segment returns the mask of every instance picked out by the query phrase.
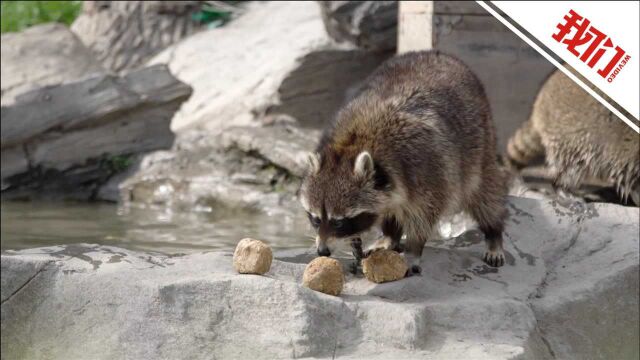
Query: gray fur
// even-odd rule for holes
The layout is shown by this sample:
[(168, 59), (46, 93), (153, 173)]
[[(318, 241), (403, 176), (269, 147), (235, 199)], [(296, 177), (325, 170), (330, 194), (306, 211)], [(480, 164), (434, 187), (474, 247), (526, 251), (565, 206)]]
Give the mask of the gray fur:
[[(318, 148), (320, 170), (310, 172), (302, 184), (300, 194), (301, 200), (306, 209), (326, 221), (364, 211), (379, 215), (376, 223), (391, 240), (392, 247), (397, 247), (400, 233), (407, 236), (406, 249), (410, 255), (419, 258), (425, 243), (432, 234), (435, 225), (442, 216), (465, 210), (476, 219), (487, 238), (488, 249), (484, 259), (492, 265), (499, 266), (505, 262), (502, 252), (502, 233), (505, 209), (506, 180), (496, 163), (495, 133), (491, 118), (489, 104), (481, 83), (461, 61), (436, 51), (410, 53), (390, 59), (372, 74), (362, 92), (339, 112), (334, 122), (323, 137)], [(366, 171), (365, 176), (357, 176), (354, 171), (355, 160), (365, 150), (373, 159), (374, 169)], [(319, 233), (318, 246), (331, 246), (335, 240), (330, 235)]]
[(545, 155), (547, 163), (555, 178), (555, 185), (567, 190), (576, 189), (587, 177), (593, 177), (615, 186), (621, 198), (625, 201), (630, 194), (637, 206), (640, 199), (640, 185), (638, 179), (640, 175), (640, 136), (632, 129), (560, 71), (556, 70), (543, 85), (535, 101), (530, 119), (524, 124), (509, 141), (508, 154), (511, 161), (517, 165), (523, 166), (539, 155)]

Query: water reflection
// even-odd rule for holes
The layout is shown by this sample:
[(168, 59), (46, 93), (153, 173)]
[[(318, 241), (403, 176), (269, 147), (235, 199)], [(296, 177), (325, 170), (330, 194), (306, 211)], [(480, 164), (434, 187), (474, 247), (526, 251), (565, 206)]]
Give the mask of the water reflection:
[(306, 248), (313, 246), (313, 242), (309, 236), (311, 230), (304, 216), (298, 216), (294, 218), (241, 212), (174, 212), (162, 210), (131, 208), (122, 208), (112, 204), (96, 204), (60, 202), (12, 202), (2, 201), (1, 212), (0, 242), (2, 250), (19, 249), (74, 243), (94, 243), (124, 247), (134, 250), (150, 250), (173, 254), (217, 249), (228, 250), (233, 249), (238, 240), (244, 237), (253, 237), (267, 241), (275, 249)]

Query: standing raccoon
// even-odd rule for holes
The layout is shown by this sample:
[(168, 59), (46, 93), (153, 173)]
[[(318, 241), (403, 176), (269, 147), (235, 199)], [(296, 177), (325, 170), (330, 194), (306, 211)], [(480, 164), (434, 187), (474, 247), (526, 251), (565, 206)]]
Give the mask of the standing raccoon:
[(509, 141), (507, 152), (511, 162), (520, 166), (524, 166), (537, 157), (544, 156), (554, 178), (554, 186), (568, 190), (575, 189), (588, 177), (593, 177), (613, 184), (624, 202), (630, 194), (636, 206), (640, 203), (640, 136), (632, 129), (560, 71), (555, 71), (543, 85), (535, 100), (531, 116)]
[(477, 221), (486, 238), (487, 249), (483, 258), (490, 266), (503, 266), (504, 260), (502, 236), (505, 216), (506, 180), (496, 164), (495, 134), (488, 101), (481, 83), (467, 66), (455, 58), (435, 51), (409, 53), (387, 61), (370, 76), (360, 94), (346, 105), (337, 115), (332, 125), (325, 132), (315, 153), (309, 154), (309, 171), (300, 188), (300, 200), (317, 232), (316, 243), (319, 256), (329, 256), (339, 241), (351, 241), (357, 259), (361, 256), (360, 235), (374, 228), (380, 229), (384, 236), (384, 247), (398, 250), (402, 236), (406, 235), (405, 253), (410, 263), (409, 275), (420, 272), (419, 262), (425, 243), (434, 233), (436, 224), (441, 217), (465, 210)]

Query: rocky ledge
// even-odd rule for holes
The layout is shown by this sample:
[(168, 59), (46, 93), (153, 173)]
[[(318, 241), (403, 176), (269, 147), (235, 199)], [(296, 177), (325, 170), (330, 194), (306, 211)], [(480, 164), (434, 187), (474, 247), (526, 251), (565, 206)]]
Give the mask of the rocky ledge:
[(473, 230), (453, 239), (430, 242), (422, 259), (423, 275), (377, 286), (363, 278), (348, 277), (343, 294), (337, 298), (301, 287), (301, 276), (310, 254), (277, 253), (271, 269), (265, 276), (239, 275), (233, 270), (231, 254), (214, 252), (180, 256), (141, 253), (97, 245), (56, 246), (2, 254), (1, 310), (2, 352), (5, 358), (159, 358), (234, 358), (259, 359), (316, 357), (331, 358), (546, 359), (627, 359), (638, 355), (638, 209), (606, 204), (561, 203), (556, 201), (510, 198), (509, 203), (510, 216), (506, 230), (507, 265), (499, 269), (487, 267), (480, 259), (483, 250), (482, 237)]

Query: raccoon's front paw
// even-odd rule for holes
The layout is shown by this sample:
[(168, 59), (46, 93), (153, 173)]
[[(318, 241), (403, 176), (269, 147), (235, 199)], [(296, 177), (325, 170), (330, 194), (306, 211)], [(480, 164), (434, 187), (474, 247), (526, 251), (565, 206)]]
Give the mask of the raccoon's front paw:
[(360, 266), (358, 261), (353, 261), (349, 266), (349, 272), (357, 276), (361, 271), (361, 266)]
[(411, 265), (407, 271), (405, 275), (405, 277), (408, 277), (420, 275), (422, 271), (420, 266), (418, 265)]
[(500, 250), (487, 250), (484, 255), (483, 257), (483, 261), (489, 265), (493, 267), (500, 267), (504, 265), (505, 261), (505, 257), (502, 249), (498, 249)]
[(399, 243), (397, 243), (389, 249), (395, 251), (399, 253), (403, 253), (405, 250), (403, 245)]

